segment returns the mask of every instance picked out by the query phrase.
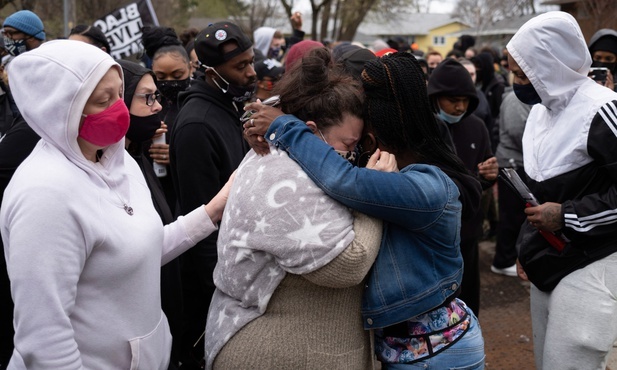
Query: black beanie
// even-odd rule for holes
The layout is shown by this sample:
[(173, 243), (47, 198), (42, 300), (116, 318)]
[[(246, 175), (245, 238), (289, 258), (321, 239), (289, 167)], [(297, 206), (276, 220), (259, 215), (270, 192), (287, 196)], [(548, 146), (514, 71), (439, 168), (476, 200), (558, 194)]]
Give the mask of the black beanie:
[(593, 54), (596, 51), (607, 51), (617, 55), (617, 38), (611, 35), (603, 36), (593, 43), (590, 48), (590, 52)]
[(429, 98), (434, 99), (440, 96), (464, 96), (469, 98), (469, 105), (465, 114), (465, 117), (474, 112), (478, 105), (479, 101), (475, 87), (470, 74), (466, 68), (457, 61), (451, 58), (447, 58), (437, 66), (432, 72), (428, 81), (427, 91)]

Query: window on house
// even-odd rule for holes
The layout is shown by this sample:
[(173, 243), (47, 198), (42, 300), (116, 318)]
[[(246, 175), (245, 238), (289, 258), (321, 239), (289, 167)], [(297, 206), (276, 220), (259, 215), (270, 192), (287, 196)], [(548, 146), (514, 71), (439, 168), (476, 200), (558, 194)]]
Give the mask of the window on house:
[(433, 45), (438, 46), (446, 45), (445, 44), (445, 37), (443, 36), (434, 36), (433, 39)]

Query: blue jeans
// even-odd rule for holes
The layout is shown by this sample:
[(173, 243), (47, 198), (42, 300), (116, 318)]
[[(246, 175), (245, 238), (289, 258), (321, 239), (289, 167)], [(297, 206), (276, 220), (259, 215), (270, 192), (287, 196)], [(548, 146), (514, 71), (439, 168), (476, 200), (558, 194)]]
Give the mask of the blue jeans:
[(472, 317), (471, 324), (469, 329), (462, 338), (450, 347), (434, 356), (423, 361), (420, 361), (409, 364), (382, 364), (382, 370), (411, 370), (416, 369), (431, 370), (483, 370), (485, 360), (484, 343), (480, 326), (476, 317), (469, 309), (468, 311)]

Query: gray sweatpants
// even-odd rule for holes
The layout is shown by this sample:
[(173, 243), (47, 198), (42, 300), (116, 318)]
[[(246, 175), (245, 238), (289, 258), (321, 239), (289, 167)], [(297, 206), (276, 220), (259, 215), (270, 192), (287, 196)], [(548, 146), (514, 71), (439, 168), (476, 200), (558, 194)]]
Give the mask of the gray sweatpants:
[(574, 272), (563, 278), (554, 290), (548, 293), (541, 291), (532, 285), (531, 290), (531, 313), (533, 330), (535, 363), (538, 370), (581, 370), (592, 369), (604, 370), (608, 354), (617, 338), (617, 253), (613, 254)]

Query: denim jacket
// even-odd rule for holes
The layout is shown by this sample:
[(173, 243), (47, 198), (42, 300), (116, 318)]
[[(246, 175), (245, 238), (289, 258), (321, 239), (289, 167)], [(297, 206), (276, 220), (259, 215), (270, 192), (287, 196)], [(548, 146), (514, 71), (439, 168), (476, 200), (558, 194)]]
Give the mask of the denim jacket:
[(286, 151), (304, 170), (309, 177), (330, 196), (349, 207), (384, 221), (383, 238), (378, 256), (369, 274), (363, 297), (362, 313), (365, 329), (387, 327), (427, 312), (441, 305), (458, 290), (462, 277), (463, 263), (460, 247), (461, 206), (458, 189), (454, 182), (437, 167), (423, 164), (413, 164), (404, 168), (398, 173), (387, 173), (353, 166), (312, 133), (304, 123), (290, 114), (278, 118), (273, 122), (265, 136), (270, 143)]

